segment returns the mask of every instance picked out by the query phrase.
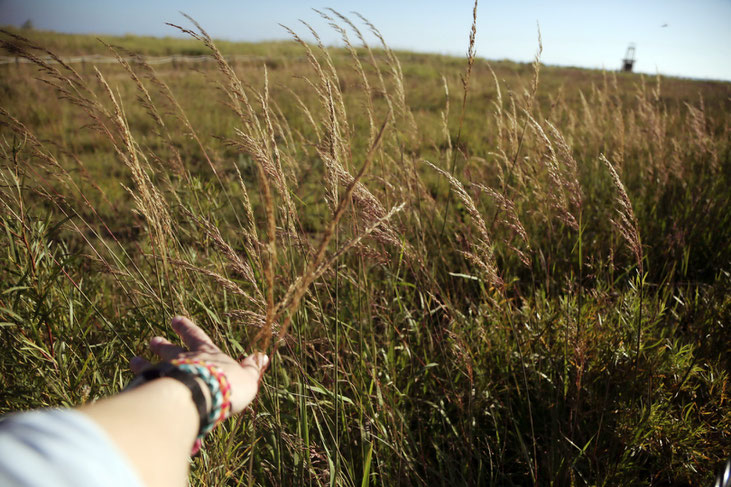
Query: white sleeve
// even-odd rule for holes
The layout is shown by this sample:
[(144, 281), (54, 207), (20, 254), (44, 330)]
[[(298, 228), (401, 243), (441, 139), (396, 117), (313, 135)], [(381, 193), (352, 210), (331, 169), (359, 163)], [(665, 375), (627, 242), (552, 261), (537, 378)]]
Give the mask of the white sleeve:
[(123, 454), (100, 427), (81, 413), (73, 410), (54, 410), (50, 409), (9, 415), (0, 418), (0, 486), (15, 487), (118, 487), (143, 487), (142, 482)]

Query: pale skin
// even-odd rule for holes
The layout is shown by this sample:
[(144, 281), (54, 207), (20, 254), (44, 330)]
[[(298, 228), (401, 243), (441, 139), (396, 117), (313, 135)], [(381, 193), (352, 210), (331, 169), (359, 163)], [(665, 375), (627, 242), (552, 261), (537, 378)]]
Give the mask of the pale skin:
[[(113, 442), (123, 453), (147, 486), (182, 486), (187, 484), (190, 452), (198, 432), (199, 417), (190, 392), (185, 385), (175, 379), (161, 378), (144, 384), (136, 388), (77, 409), (94, 421), (106, 431)], [(253, 354), (239, 362), (225, 354), (215, 345), (204, 331), (186, 317), (175, 317), (172, 322), (172, 327), (182, 340), (186, 347), (176, 345), (161, 337), (154, 337), (150, 342), (150, 349), (164, 361), (180, 358), (195, 358), (218, 366), (225, 374), (231, 386), (232, 414), (240, 413), (252, 402), (257, 393), (260, 379), (268, 364), (268, 358), (263, 354)], [(129, 364), (133, 372), (138, 373), (152, 364), (139, 357), (134, 357)], [(207, 387), (203, 385), (202, 390), (207, 393)]]

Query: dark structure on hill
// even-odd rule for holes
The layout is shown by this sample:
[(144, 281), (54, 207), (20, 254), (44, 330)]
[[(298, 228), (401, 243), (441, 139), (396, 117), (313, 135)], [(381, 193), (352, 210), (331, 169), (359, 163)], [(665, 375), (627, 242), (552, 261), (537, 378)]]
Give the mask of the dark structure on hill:
[(628, 47), (625, 56), (623, 60), (622, 71), (627, 72), (632, 72), (635, 60), (635, 46), (632, 42)]

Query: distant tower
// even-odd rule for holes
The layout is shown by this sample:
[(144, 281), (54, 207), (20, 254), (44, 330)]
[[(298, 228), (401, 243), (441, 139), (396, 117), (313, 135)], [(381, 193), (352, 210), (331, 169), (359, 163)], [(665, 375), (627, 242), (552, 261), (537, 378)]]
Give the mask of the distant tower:
[(635, 60), (635, 46), (632, 42), (628, 47), (625, 56), (623, 60), (623, 64), (622, 71), (627, 72), (633, 72), (633, 67)]

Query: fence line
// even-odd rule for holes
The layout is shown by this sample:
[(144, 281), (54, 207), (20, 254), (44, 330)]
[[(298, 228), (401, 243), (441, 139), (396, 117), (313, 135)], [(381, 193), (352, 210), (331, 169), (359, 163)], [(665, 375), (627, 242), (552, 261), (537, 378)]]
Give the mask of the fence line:
[[(209, 55), (190, 56), (180, 55), (171, 55), (169, 56), (154, 56), (124, 57), (123, 59), (131, 64), (137, 63), (140, 58), (149, 65), (156, 65), (179, 62), (184, 63), (194, 63), (215, 62), (215, 59)], [(69, 64), (87, 63), (96, 64), (109, 64), (118, 62), (118, 58), (96, 54), (91, 55), (68, 57), (58, 57), (63, 62)], [(223, 56), (228, 61), (262, 62), (272, 58), (267, 58), (262, 56), (246, 55)], [(5, 56), (0, 56), (0, 65), (13, 64), (31, 63), (33, 62), (23, 57)], [(45, 62), (51, 64), (57, 64), (56, 60), (49, 56), (39, 58)]]

